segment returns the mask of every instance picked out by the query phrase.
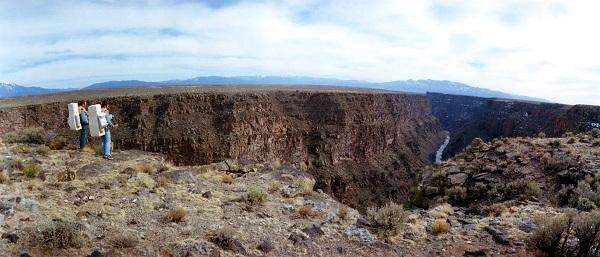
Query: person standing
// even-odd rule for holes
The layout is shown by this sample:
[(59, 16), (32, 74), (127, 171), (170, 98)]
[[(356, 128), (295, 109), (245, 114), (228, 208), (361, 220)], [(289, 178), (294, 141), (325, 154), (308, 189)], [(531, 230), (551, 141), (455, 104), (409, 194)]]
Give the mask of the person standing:
[(111, 154), (111, 148), (112, 144), (111, 139), (111, 128), (114, 127), (113, 120), (112, 122), (113, 116), (109, 110), (109, 106), (107, 102), (103, 101), (101, 104), (102, 112), (104, 113), (106, 120), (106, 127), (104, 127), (105, 133), (101, 138), (101, 151), (102, 149), (103, 158), (106, 159), (112, 160), (113, 158)]
[(87, 142), (87, 133), (89, 126), (89, 118), (87, 110), (88, 104), (86, 100), (83, 100), (78, 102), (79, 108), (79, 115), (81, 127), (80, 134), (80, 148), (82, 151)]

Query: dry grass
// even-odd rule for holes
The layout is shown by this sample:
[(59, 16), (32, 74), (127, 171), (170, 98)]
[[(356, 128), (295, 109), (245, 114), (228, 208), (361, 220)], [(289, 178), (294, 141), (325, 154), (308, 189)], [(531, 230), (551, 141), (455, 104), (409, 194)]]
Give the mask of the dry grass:
[(81, 248), (86, 244), (88, 239), (84, 232), (84, 226), (78, 223), (67, 221), (58, 220), (54, 221), (51, 221), (47, 223), (43, 223), (35, 227), (32, 239), (32, 244), (44, 250), (74, 248)]
[(274, 181), (271, 181), (268, 191), (270, 192), (268, 193), (273, 193), (279, 191), (281, 187), (281, 182), (277, 180), (272, 180)]
[(393, 202), (391, 202), (380, 208), (376, 209), (371, 207), (367, 209), (367, 220), (374, 226), (379, 230), (379, 232), (385, 236), (393, 236), (397, 235), (400, 231), (408, 215), (404, 209), (402, 205), (397, 204)]
[(50, 142), (48, 145), (51, 150), (63, 150), (66, 146), (66, 140), (62, 137), (54, 137)]
[(227, 226), (222, 228), (207, 235), (207, 239), (212, 243), (216, 244), (218, 246), (222, 249), (227, 250), (233, 250), (241, 248), (241, 243), (236, 238), (236, 231), (232, 228)]
[(37, 165), (33, 164), (30, 164), (23, 168), (23, 174), (28, 178), (35, 178), (38, 174), (38, 169)]
[(83, 151), (85, 152), (92, 153), (98, 156), (100, 156), (102, 155), (102, 151), (100, 145), (97, 143), (88, 143), (88, 144), (84, 146)]
[(145, 173), (151, 175), (153, 175), (157, 173), (157, 169), (151, 164), (147, 162), (137, 162), (134, 168), (138, 173)]
[(133, 235), (125, 234), (118, 234), (109, 240), (112, 247), (119, 249), (132, 248), (136, 246), (139, 242), (137, 238)]
[(36, 153), (42, 156), (48, 156), (49, 153), (51, 149), (48, 146), (44, 145), (40, 145), (40, 146), (36, 148)]
[(0, 171), (0, 184), (7, 183), (10, 179), (8, 173), (5, 171)]
[(187, 210), (185, 208), (181, 207), (175, 207), (168, 212), (166, 218), (169, 222), (174, 222), (176, 223), (183, 222), (187, 214)]
[(298, 178), (296, 181), (296, 183), (302, 190), (303, 195), (308, 195), (312, 194), (313, 190), (314, 190), (314, 186), (316, 182), (315, 180), (310, 178), (302, 177), (303, 178)]
[(261, 190), (253, 187), (254, 188), (250, 188), (249, 192), (240, 197), (238, 200), (246, 204), (246, 208), (244, 209), (252, 211), (256, 207), (261, 205), (265, 202), (267, 198), (267, 194), (265, 193)]
[(69, 171), (62, 171), (57, 174), (57, 180), (58, 182), (62, 182), (71, 181), (75, 179), (75, 172)]
[(447, 233), (449, 230), (450, 225), (449, 224), (446, 220), (447, 219), (436, 219), (432, 224), (431, 230), (434, 235), (442, 234), (443, 233)]
[(340, 221), (344, 221), (349, 219), (349, 210), (348, 208), (344, 206), (337, 209), (336, 216)]
[(22, 161), (19, 159), (12, 159), (14, 160), (10, 160), (8, 164), (10, 168), (14, 169), (15, 170), (23, 170), (24, 166)]
[(231, 175), (227, 174), (224, 174), (222, 177), (222, 182), (226, 184), (232, 184), (234, 183), (234, 179)]
[(311, 218), (317, 216), (317, 212), (313, 209), (313, 206), (309, 204), (306, 204), (298, 208), (297, 212), (301, 218)]
[(157, 187), (165, 187), (168, 183), (168, 179), (164, 176), (158, 176), (156, 183), (157, 181)]

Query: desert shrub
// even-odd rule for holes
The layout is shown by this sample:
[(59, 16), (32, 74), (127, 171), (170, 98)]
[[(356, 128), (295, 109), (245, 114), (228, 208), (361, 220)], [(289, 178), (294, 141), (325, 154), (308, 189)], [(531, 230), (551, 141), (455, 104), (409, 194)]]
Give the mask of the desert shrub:
[(78, 248), (82, 247), (87, 243), (88, 239), (84, 232), (84, 225), (77, 223), (68, 221), (54, 220), (47, 223), (43, 223), (35, 227), (31, 242), (38, 247), (46, 250), (55, 249)]
[(539, 132), (537, 135), (538, 138), (546, 138), (546, 134), (543, 132)]
[[(600, 251), (600, 211), (584, 212), (578, 214), (574, 211), (568, 210), (565, 214), (540, 216), (535, 219), (538, 226), (532, 233), (529, 238), (529, 243), (551, 256), (573, 256), (590, 257), (597, 256)], [(570, 240), (571, 236), (578, 240)]]
[(496, 217), (500, 216), (504, 213), (508, 211), (509, 208), (508, 207), (505, 203), (495, 203), (493, 204), (487, 208), (487, 213), (491, 215)]
[(9, 177), (7, 172), (5, 171), (0, 171), (0, 184), (7, 183), (9, 181)]
[(19, 159), (13, 159), (9, 161), (9, 167), (15, 170), (23, 170), (24, 166), (22, 161)]
[(66, 146), (66, 140), (62, 137), (55, 137), (49, 142), (48, 147), (52, 150), (61, 150), (65, 148)]
[(391, 202), (380, 208), (376, 209), (371, 207), (367, 209), (367, 219), (374, 227), (378, 229), (380, 233), (386, 236), (392, 236), (396, 235), (400, 232), (401, 228), (407, 217), (407, 214), (402, 205)]
[(62, 182), (71, 181), (75, 179), (75, 172), (69, 171), (62, 171), (57, 174), (57, 180), (58, 182)]
[(39, 127), (29, 127), (31, 128), (26, 128), (20, 131), (15, 131), (7, 133), (3, 136), (5, 142), (10, 143), (17, 143), (40, 144), (45, 144), (47, 139), (46, 138), (46, 134), (43, 128)]
[(529, 243), (544, 252), (551, 256), (561, 256), (566, 255), (567, 250), (565, 244), (567, 242), (569, 235), (568, 231), (570, 230), (573, 224), (574, 213), (570, 212), (571, 213), (552, 216), (542, 216), (536, 217), (537, 228), (532, 233), (529, 238)]
[(557, 172), (571, 169), (572, 167), (577, 169), (581, 167), (577, 160), (570, 156), (565, 155), (561, 155), (553, 156), (547, 153), (542, 156), (541, 163), (544, 170), (548, 172)]
[(302, 190), (303, 195), (309, 195), (313, 192), (316, 181), (315, 180), (310, 178), (303, 177), (296, 180), (296, 183)]
[(222, 177), (222, 182), (226, 184), (232, 184), (234, 183), (234, 179), (231, 175), (227, 174), (224, 174)]
[(577, 142), (576, 138), (574, 137), (570, 137), (567, 142), (569, 144), (573, 144)]
[(156, 168), (153, 164), (146, 162), (137, 162), (135, 166), (135, 170), (139, 173), (145, 173), (151, 175), (153, 175), (157, 173), (157, 169)]
[(40, 146), (36, 148), (36, 153), (42, 156), (48, 156), (50, 149), (48, 146), (44, 145), (40, 145)]
[(267, 195), (266, 193), (265, 193), (261, 190), (257, 188), (250, 188), (250, 190), (239, 198), (239, 201), (244, 203), (251, 209), (256, 206), (261, 205), (266, 201)]
[(29, 178), (34, 178), (36, 177), (38, 173), (38, 169), (37, 165), (33, 164), (31, 164), (26, 166), (22, 169), (24, 175)]
[(316, 212), (314, 210), (312, 205), (308, 204), (304, 204), (304, 205), (299, 208), (298, 208), (297, 212), (300, 217), (305, 218), (309, 218), (317, 216)]
[(215, 244), (221, 248), (221, 249), (233, 251), (243, 249), (243, 247), (240, 242), (236, 237), (236, 231), (229, 227), (224, 227), (207, 235), (207, 238), (210, 242)]
[(462, 203), (466, 200), (467, 196), (467, 191), (464, 187), (458, 186), (454, 186), (450, 188), (445, 190), (445, 194), (448, 198), (448, 202), (455, 204), (460, 204)]
[(168, 180), (167, 177), (163, 176), (158, 176), (156, 180), (157, 180), (157, 184), (155, 184), (159, 187), (164, 187), (168, 184)]
[(555, 140), (551, 140), (548, 144), (550, 146), (554, 148), (558, 148), (562, 145), (561, 144), (560, 140), (556, 139)]
[(168, 212), (166, 218), (169, 222), (173, 222), (178, 223), (184, 221), (185, 218), (187, 214), (187, 210), (185, 208), (181, 207), (175, 207)]
[(578, 239), (577, 256), (589, 257), (592, 256), (599, 256), (600, 250), (600, 211), (596, 211), (589, 213), (582, 213), (575, 217), (574, 222), (573, 229), (575, 233), (575, 237)]
[(273, 180), (273, 182), (272, 180), (268, 189), (269, 192), (272, 193), (279, 191), (281, 187), (281, 182), (277, 180)]
[(343, 221), (348, 219), (349, 217), (349, 211), (347, 207), (344, 206), (337, 209), (336, 216), (338, 219)]
[(599, 128), (595, 128), (591, 130), (590, 129), (589, 133), (592, 137), (596, 138), (600, 138), (600, 130)]
[(527, 200), (539, 197), (542, 193), (540, 186), (537, 182), (534, 181), (518, 180), (517, 181), (513, 181), (506, 184), (502, 184), (497, 187), (498, 193), (500, 194), (500, 198), (496, 201), (509, 200), (515, 200), (513, 199), (522, 200)]
[[(594, 189), (586, 180), (580, 180), (576, 187), (570, 185), (564, 186), (559, 192), (559, 196), (562, 204), (566, 204), (565, 203), (572, 207), (585, 211), (590, 211), (595, 209), (600, 206), (600, 193), (598, 189)], [(592, 183), (596, 184), (594, 180), (591, 180)]]
[(100, 156), (102, 155), (102, 151), (101, 147), (99, 143), (88, 143), (83, 149), (84, 152), (92, 153), (96, 155)]
[(573, 132), (567, 131), (569, 132), (565, 132), (562, 137), (573, 137), (575, 134)]
[(441, 234), (443, 233), (447, 233), (449, 230), (450, 226), (446, 219), (437, 219), (432, 223), (431, 232), (435, 235)]
[(136, 246), (139, 242), (137, 238), (133, 235), (127, 234), (118, 234), (114, 236), (114, 237), (110, 239), (110, 243), (112, 247), (119, 249), (132, 248)]
[(594, 140), (591, 145), (593, 147), (600, 147), (600, 140)]

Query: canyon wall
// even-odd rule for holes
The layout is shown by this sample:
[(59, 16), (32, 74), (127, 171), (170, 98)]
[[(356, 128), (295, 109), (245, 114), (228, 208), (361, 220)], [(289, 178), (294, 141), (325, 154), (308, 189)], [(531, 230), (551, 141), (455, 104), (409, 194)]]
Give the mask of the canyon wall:
[[(410, 186), (418, 169), (431, 162), (434, 152), (443, 140), (444, 132), (436, 118), (432, 116), (429, 102), (426, 95), (391, 93), (324, 92), (296, 90), (282, 91), (226, 93), (184, 93), (110, 97), (105, 99), (109, 101), (118, 126), (112, 130), (114, 143), (117, 149), (136, 149), (164, 153), (177, 164), (184, 165), (213, 163), (231, 158), (261, 161), (279, 161), (307, 171), (316, 177), (318, 187), (349, 205), (363, 209), (367, 206), (408, 199)], [(66, 101), (0, 109), (0, 133), (35, 126), (44, 127), (66, 137), (73, 144), (77, 139), (77, 132), (68, 130)]]
[(560, 136), (567, 132), (577, 133), (600, 127), (600, 106), (578, 105), (567, 105), (552, 103), (528, 102), (524, 101), (441, 94), (437, 93), (427, 93), (431, 102), (433, 114), (437, 117), (444, 128), (450, 132), (451, 140), (444, 153), (445, 158), (452, 156), (460, 151), (477, 137), (481, 138), (486, 141), (501, 137), (532, 136), (544, 131), (547, 136)]

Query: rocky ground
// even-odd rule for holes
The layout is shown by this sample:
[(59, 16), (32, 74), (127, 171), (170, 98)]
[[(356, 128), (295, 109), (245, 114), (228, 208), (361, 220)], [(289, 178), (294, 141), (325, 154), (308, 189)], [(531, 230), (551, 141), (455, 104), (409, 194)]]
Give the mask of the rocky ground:
[[(368, 215), (359, 213), (318, 190), (313, 191), (314, 180), (307, 174), (279, 163), (260, 163), (233, 161), (201, 166), (174, 167), (160, 155), (138, 151), (116, 151), (114, 160), (102, 160), (93, 151), (51, 150), (45, 145), (0, 143), (0, 161), (3, 172), (0, 176), (0, 252), (4, 256), (537, 256), (542, 254), (528, 244), (528, 238), (537, 227), (536, 217), (563, 213), (566, 207), (551, 201), (552, 197), (502, 198), (496, 202), (474, 205), (446, 197), (446, 187), (463, 186), (469, 190), (471, 179), (485, 172), (490, 185), (491, 178), (505, 176), (499, 171), (493, 172), (476, 170), (444, 173), (442, 183), (428, 184), (430, 175), (424, 175), (419, 188), (440, 187), (422, 196), (429, 206), (405, 211), (397, 234), (388, 234), (390, 228), (383, 228)], [(446, 171), (465, 163), (477, 163), (481, 160), (500, 167), (506, 152), (492, 149), (505, 149), (509, 152), (518, 145), (534, 145), (530, 148), (522, 148), (519, 156), (507, 156), (508, 164), (503, 170), (516, 171), (507, 167), (536, 167), (538, 161), (532, 161), (538, 152), (556, 151), (555, 139), (522, 139), (511, 139), (496, 147), (479, 142), (471, 147), (467, 152), (430, 169)], [(559, 140), (560, 151), (581, 161), (586, 172), (597, 168), (600, 153), (592, 135), (576, 136), (576, 142), (567, 137)], [(539, 185), (549, 185), (556, 178), (546, 175)], [(449, 176), (459, 173), (468, 174), (459, 178)], [(474, 207), (487, 210), (474, 212)], [(492, 207), (493, 203), (506, 203)]]

